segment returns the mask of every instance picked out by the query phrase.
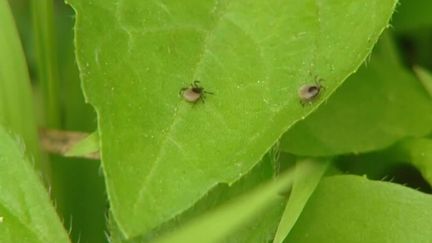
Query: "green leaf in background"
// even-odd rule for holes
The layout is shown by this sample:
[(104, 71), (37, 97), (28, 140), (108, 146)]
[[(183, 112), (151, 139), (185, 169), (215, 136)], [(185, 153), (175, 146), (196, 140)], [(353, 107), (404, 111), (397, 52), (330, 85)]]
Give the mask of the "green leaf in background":
[(421, 172), (423, 176), (428, 182), (432, 186), (432, 139), (414, 139), (410, 140), (404, 142), (399, 145), (403, 150), (407, 156), (410, 162)]
[(23, 138), (26, 145), (28, 156), (35, 158), (36, 166), (48, 176), (49, 172), (47, 165), (43, 163), (40, 156), (39, 145), (33, 107), (31, 86), (25, 59), (13, 18), (7, 0), (0, 0), (0, 124), (6, 127)]
[(23, 242), (30, 243), (37, 242), (42, 243), (53, 242), (58, 243), (69, 242), (67, 234), (63, 227), (58, 217), (46, 191), (36, 173), (26, 159), (22, 150), (22, 146), (15, 140), (0, 126), (0, 219), (0, 242)]
[(107, 243), (106, 228), (106, 221), (108, 205), (104, 188), (104, 182), (100, 167), (99, 161), (73, 158), (66, 158), (58, 156), (51, 156), (52, 166), (53, 174), (52, 181), (56, 183), (52, 185), (51, 194), (55, 199), (56, 208), (62, 219), (65, 228), (70, 230), (70, 235), (72, 242), (83, 243)]
[[(173, 233), (158, 239), (156, 243), (172, 243), (195, 242), (205, 243), (220, 242), (228, 236), (236, 232), (241, 226), (249, 223), (253, 220), (260, 220), (258, 216), (262, 215), (269, 206), (274, 205), (274, 202), (280, 201), (284, 196), (283, 194), (290, 188), (294, 178), (293, 170), (289, 170), (275, 180), (260, 187), (240, 197), (235, 199), (211, 212), (202, 216), (183, 226)], [(252, 241), (245, 242), (268, 242), (266, 241)], [(233, 239), (233, 242), (240, 242)]]
[(309, 200), (300, 218), (287, 238), (286, 242), (305, 243), (327, 242), (332, 243), (361, 243), (365, 242), (372, 243), (390, 242), (395, 243), (404, 243), (408, 242), (427, 243), (432, 239), (432, 196), (392, 183), (377, 181), (371, 181), (363, 177), (345, 175), (347, 176), (334, 176), (323, 179), (313, 195)]
[(421, 67), (417, 66), (416, 65), (413, 69), (418, 78), (421, 82), (428, 93), (429, 93), (430, 97), (432, 97), (432, 74), (427, 70)]
[(432, 129), (432, 100), (425, 91), (419, 81), (402, 67), (393, 62), (389, 62), (385, 55), (378, 53), (372, 56), (370, 63), (360, 69), (358, 73), (349, 78), (333, 96), (315, 112), (304, 120), (298, 123), (285, 134), (281, 142), (281, 150), (299, 155), (326, 156), (340, 154), (366, 152), (384, 148), (406, 137), (427, 135)]
[[(343, 82), (345, 78), (355, 71), (371, 50), (379, 35), (387, 25), (395, 4), (396, 0), (314, 0), (226, 1), (222, 0), (164, 1), (143, 1), (139, 0), (108, 2), (101, 0), (69, 0), (77, 13), (76, 34), (77, 57), (87, 99), (97, 110), (102, 160), (112, 213), (126, 239), (146, 233), (189, 208), (210, 189), (221, 183), (232, 184), (249, 171), (292, 124), (308, 114)], [(323, 79), (327, 88), (315, 104), (300, 106), (297, 91), (301, 85), (315, 82), (317, 78)], [(216, 94), (208, 96), (206, 102), (193, 105), (179, 97), (179, 90), (195, 80), (200, 80), (205, 89)]]
[[(274, 178), (278, 172), (279, 166), (274, 165), (280, 162), (275, 160), (279, 157), (271, 152), (264, 157), (262, 161), (247, 174), (230, 186), (223, 184), (217, 186), (183, 214), (164, 224), (156, 230), (142, 237), (137, 237), (132, 240), (125, 240), (121, 233), (115, 225), (111, 230), (111, 243), (127, 243), (152, 242), (162, 235), (173, 232), (177, 229), (212, 210), (229, 203), (236, 198), (247, 193), (261, 185), (268, 182)], [(240, 227), (235, 229), (233, 233), (227, 233), (222, 241), (239, 243), (244, 242), (268, 242), (273, 238), (286, 202), (286, 197), (282, 197), (267, 206), (265, 210), (255, 216), (255, 220), (243, 223)], [(237, 213), (229, 216), (236, 217)]]
[(402, 161), (411, 163), (415, 167), (420, 171), (426, 181), (432, 186), (432, 139), (424, 138), (419, 138), (415, 139), (407, 139), (399, 143), (385, 151), (381, 152), (388, 159)]
[(397, 10), (393, 19), (393, 25), (397, 31), (409, 31), (418, 30), (424, 28), (428, 28), (432, 27), (432, 15), (429, 13), (432, 8), (432, 1), (428, 0), (401, 0), (400, 5)]
[(372, 180), (380, 180), (389, 181), (407, 186), (426, 193), (432, 193), (432, 176), (431, 172), (432, 166), (431, 143), (429, 138), (407, 138), (383, 150), (373, 151), (369, 153), (351, 154), (337, 157), (334, 164), (341, 171), (348, 173), (367, 177)]
[(394, 17), (392, 19), (392, 25), (394, 30), (398, 37), (399, 50), (404, 54), (404, 62), (409, 66), (420, 65), (428, 68), (432, 68), (432, 30), (431, 32), (432, 24), (432, 15), (429, 13), (432, 8), (432, 1), (426, 0), (400, 0), (400, 5), (396, 10)]
[(290, 195), (288, 201), (273, 242), (276, 243), (282, 243), (289, 233), (299, 217), (304, 207), (318, 185), (322, 177), (326, 171), (330, 161), (318, 160), (301, 160), (296, 163), (295, 172), (295, 177)]

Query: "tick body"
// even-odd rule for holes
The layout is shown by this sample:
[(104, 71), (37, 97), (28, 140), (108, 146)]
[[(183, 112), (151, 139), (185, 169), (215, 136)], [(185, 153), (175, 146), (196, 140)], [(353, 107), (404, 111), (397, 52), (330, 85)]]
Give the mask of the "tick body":
[(183, 87), (180, 91), (180, 95), (182, 96), (184, 100), (190, 103), (195, 103), (199, 101), (205, 102), (206, 96), (208, 94), (214, 94), (214, 93), (207, 91), (200, 85), (200, 81), (196, 80), (191, 84), (187, 87)]
[(298, 95), (300, 100), (300, 104), (302, 105), (311, 104), (314, 100), (320, 96), (320, 94), (324, 88), (325, 87), (321, 85), (322, 80), (318, 80), (313, 84), (306, 84), (301, 86), (298, 91)]

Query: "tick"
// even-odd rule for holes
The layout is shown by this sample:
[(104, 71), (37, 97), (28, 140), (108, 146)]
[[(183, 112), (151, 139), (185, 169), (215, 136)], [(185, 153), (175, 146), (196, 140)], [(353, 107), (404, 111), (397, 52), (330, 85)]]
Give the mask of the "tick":
[(298, 95), (300, 100), (300, 104), (302, 105), (311, 104), (314, 100), (320, 96), (320, 93), (326, 88), (321, 84), (322, 80), (323, 79), (317, 79), (314, 84), (306, 84), (301, 86), (298, 90)]
[(214, 93), (207, 91), (200, 85), (200, 81), (196, 80), (194, 82), (187, 87), (183, 87), (180, 91), (179, 93), (183, 98), (186, 101), (191, 103), (195, 103), (199, 101), (205, 102), (206, 97), (207, 93), (213, 95)]

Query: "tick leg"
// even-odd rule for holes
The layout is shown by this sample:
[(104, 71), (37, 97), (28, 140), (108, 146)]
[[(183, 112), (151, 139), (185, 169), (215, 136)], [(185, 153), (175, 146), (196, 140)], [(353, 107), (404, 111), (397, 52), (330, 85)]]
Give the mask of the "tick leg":
[(212, 92), (206, 91), (204, 90), (205, 95), (206, 94), (209, 94), (214, 95), (214, 93)]
[(302, 100), (299, 101), (299, 102), (302, 106), (303, 108), (306, 104), (306, 101)]
[(189, 89), (187, 88), (183, 87), (185, 88), (181, 88), (179, 91), (179, 96), (182, 96), (185, 90)]
[(325, 80), (319, 77), (320, 76), (315, 76), (315, 84), (318, 86), (322, 86), (322, 84), (324, 81)]
[(320, 76), (316, 76), (315, 78), (315, 82), (316, 86), (323, 90), (326, 90), (326, 87), (321, 84), (324, 82), (324, 79), (319, 77)]
[(196, 88), (199, 87), (200, 81), (196, 80), (195, 80), (192, 85), (192, 86)]

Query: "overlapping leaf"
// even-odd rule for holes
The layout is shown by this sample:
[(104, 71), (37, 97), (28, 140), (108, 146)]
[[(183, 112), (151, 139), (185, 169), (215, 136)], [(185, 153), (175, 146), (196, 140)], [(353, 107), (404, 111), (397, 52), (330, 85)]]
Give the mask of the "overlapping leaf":
[(431, 224), (432, 212), (432, 196), (399, 185), (386, 182), (372, 181), (356, 176), (334, 176), (323, 180), (309, 201), (297, 223), (288, 237), (286, 242), (304, 243), (309, 242), (337, 243), (350, 242), (368, 242), (372, 243), (387, 242), (401, 243), (408, 242), (429, 242), (432, 237), (432, 228)]
[[(220, 185), (213, 189), (202, 199), (181, 215), (166, 223), (149, 234), (135, 238), (131, 240), (125, 240), (115, 223), (111, 225), (111, 242), (116, 243), (134, 243), (153, 242), (160, 237), (168, 234), (173, 233), (194, 220), (199, 220), (206, 217), (208, 213), (230, 204), (238, 198), (247, 195), (260, 186), (273, 180), (278, 172), (279, 168), (275, 155), (272, 151), (265, 156), (261, 162), (251, 171), (231, 186), (224, 185)], [(250, 211), (244, 210), (226, 214), (224, 221), (236, 221), (243, 214), (248, 215), (255, 220), (237, 222), (234, 227), (227, 225), (213, 229), (213, 227), (205, 229), (198, 227), (189, 237), (194, 237), (201, 234), (205, 235), (208, 232), (213, 232), (223, 242), (233, 242), (237, 243), (246, 242), (267, 242), (272, 239), (277, 228), (287, 197), (281, 196), (277, 199), (265, 206), (265, 210), (259, 209)], [(248, 200), (249, 205), (254, 203)]]
[(69, 242), (68, 236), (55, 212), (48, 195), (40, 180), (22, 151), (22, 145), (19, 144), (0, 126), (0, 228), (0, 242), (18, 242), (41, 243), (52, 242), (65, 243)]

